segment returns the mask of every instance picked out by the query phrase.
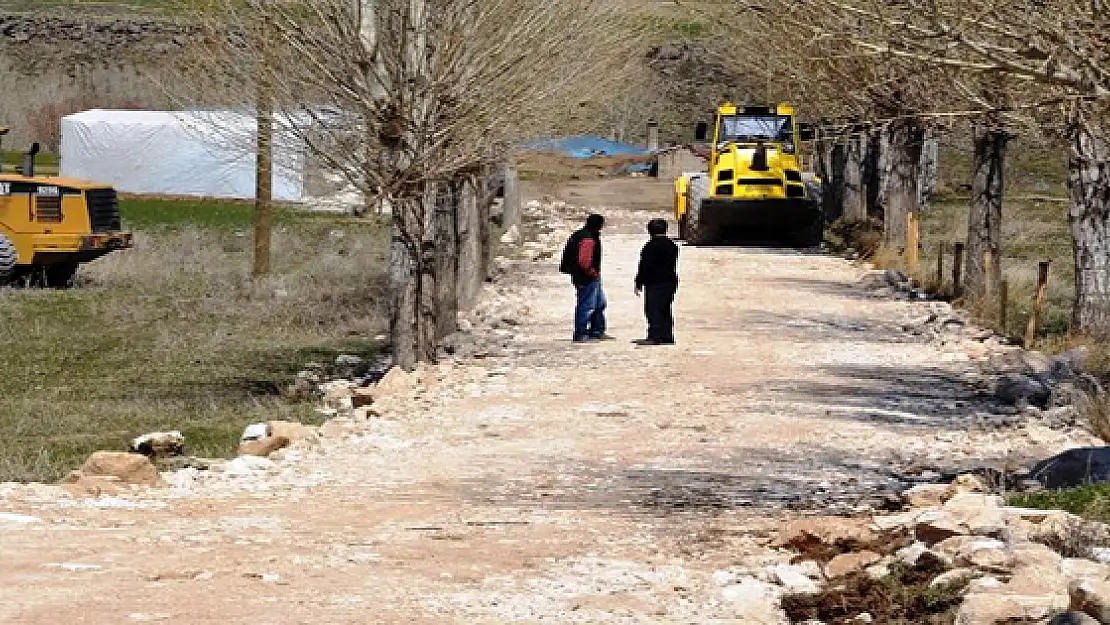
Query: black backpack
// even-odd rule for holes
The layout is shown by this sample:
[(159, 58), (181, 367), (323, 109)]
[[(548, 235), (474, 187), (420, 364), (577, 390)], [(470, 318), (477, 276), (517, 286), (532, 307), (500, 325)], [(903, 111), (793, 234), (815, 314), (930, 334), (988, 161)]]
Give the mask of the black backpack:
[(578, 271), (577, 266), (577, 261), (578, 245), (580, 238), (578, 231), (569, 237), (564, 247), (561, 258), (559, 269), (561, 273), (574, 275)]

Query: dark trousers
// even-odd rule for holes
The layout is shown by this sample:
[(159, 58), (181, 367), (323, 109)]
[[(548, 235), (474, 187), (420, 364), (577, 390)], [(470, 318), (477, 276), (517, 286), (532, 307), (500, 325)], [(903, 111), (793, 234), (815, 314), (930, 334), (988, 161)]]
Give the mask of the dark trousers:
[(647, 338), (653, 341), (664, 343), (674, 343), (672, 306), (678, 285), (668, 284), (660, 285), (646, 285), (644, 289), (645, 294), (644, 309), (648, 325)]

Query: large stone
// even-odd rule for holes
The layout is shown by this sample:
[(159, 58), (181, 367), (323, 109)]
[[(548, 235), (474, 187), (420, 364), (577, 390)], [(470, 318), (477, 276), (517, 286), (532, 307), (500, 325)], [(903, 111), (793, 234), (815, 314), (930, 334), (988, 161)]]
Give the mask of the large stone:
[(1110, 540), (1110, 528), (1104, 524), (1086, 519), (1063, 511), (1053, 511), (1027, 535), (1029, 540), (1050, 545), (1068, 555), (1081, 555), (1088, 556), (1091, 548)]
[(849, 553), (837, 555), (829, 561), (825, 568), (825, 574), (830, 579), (842, 577), (862, 570), (871, 565), (875, 564), (881, 560), (881, 556), (871, 551), (860, 551), (862, 552)]
[(961, 586), (965, 585), (973, 579), (983, 574), (977, 570), (972, 568), (956, 568), (945, 572), (937, 576), (930, 582), (930, 586), (934, 587), (945, 586)]
[(86, 476), (115, 478), (119, 483), (133, 485), (164, 486), (164, 482), (149, 458), (141, 454), (124, 452), (99, 451), (92, 454), (86, 461), (80, 471), (82, 475)]
[(271, 437), (286, 438), (290, 443), (294, 443), (308, 439), (316, 439), (318, 427), (308, 426), (297, 422), (285, 421), (268, 421), (269, 432)]
[(130, 447), (130, 451), (154, 458), (159, 458), (183, 455), (185, 439), (182, 433), (178, 431), (167, 431), (150, 433), (139, 436), (132, 440)]
[(119, 494), (122, 490), (119, 479), (113, 476), (92, 476), (84, 475), (79, 471), (75, 471), (64, 480), (62, 488), (71, 496), (80, 498), (89, 497), (99, 497)]
[(945, 567), (951, 565), (952, 559), (945, 555), (929, 549), (924, 543), (919, 542), (898, 550), (895, 554), (895, 558), (901, 563), (906, 566), (913, 567), (927, 567), (938, 566)]
[(291, 440), (283, 436), (270, 436), (265, 438), (246, 442), (241, 444), (238, 451), (240, 456), (251, 456), (266, 457), (275, 451), (289, 445)]
[(902, 495), (910, 506), (916, 508), (939, 506), (948, 500), (952, 495), (952, 490), (949, 485), (943, 484), (919, 484), (903, 492)]
[(1073, 448), (1037, 463), (1030, 471), (1030, 477), (1040, 482), (1045, 488), (1052, 489), (1068, 488), (1086, 484), (1094, 484), (1110, 481), (1110, 447), (1086, 447), (1084, 448)]
[(1015, 622), (1037, 622), (1045, 620), (1055, 614), (1068, 609), (1069, 598), (1066, 580), (1056, 571), (1032, 567), (1017, 571), (1009, 582), (993, 588), (971, 589), (957, 615), (956, 624), (961, 625), (978, 625)]
[(1110, 579), (1110, 565), (1108, 565), (1082, 558), (1067, 558), (1062, 560), (1058, 566), (1059, 570), (1065, 577), (1071, 581), (1086, 579), (1094, 581), (1105, 581)]
[(772, 585), (752, 579), (744, 579), (740, 583), (725, 587), (721, 591), (721, 598), (728, 603), (733, 616), (738, 622), (749, 623), (756, 625), (784, 625), (790, 623), (778, 605), (778, 598), (781, 593), (780, 589)]
[(1020, 568), (1025, 567), (1060, 568), (1063, 558), (1060, 554), (1043, 544), (1030, 542), (1023, 542), (1012, 546), (1009, 551), (1013, 566)]
[(1071, 582), (1068, 587), (1070, 598), (1069, 610), (1083, 612), (1093, 617), (1102, 623), (1110, 622), (1110, 582), (1083, 579)]
[(939, 543), (950, 538), (970, 534), (969, 529), (943, 510), (931, 510), (918, 518), (914, 530), (915, 539), (929, 545)]
[(778, 565), (770, 568), (770, 574), (772, 579), (791, 593), (815, 593), (820, 591), (819, 586), (798, 567), (790, 565)]
[(865, 520), (833, 517), (793, 520), (780, 532), (773, 544), (778, 547), (804, 551), (806, 547), (815, 545), (836, 546), (848, 550), (854, 545), (867, 545), (879, 538), (870, 528), (870, 524)]
[(398, 366), (393, 366), (376, 385), (375, 388), (381, 395), (394, 394), (405, 394), (410, 393), (416, 388), (419, 383), (419, 376), (415, 373), (411, 373)]
[(1018, 406), (1031, 405), (1041, 407), (1046, 407), (1050, 394), (1050, 388), (1041, 381), (1031, 376), (1017, 373), (1003, 375), (998, 381), (995, 393), (999, 401)]

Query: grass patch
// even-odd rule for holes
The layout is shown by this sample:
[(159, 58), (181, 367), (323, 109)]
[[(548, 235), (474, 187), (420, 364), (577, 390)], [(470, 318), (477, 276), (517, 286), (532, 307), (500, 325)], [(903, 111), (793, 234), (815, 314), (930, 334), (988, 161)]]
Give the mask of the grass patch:
[[(1000, 300), (996, 297), (984, 302), (975, 293), (965, 293), (965, 305), (978, 322), (1014, 337), (1023, 336), (1032, 306), (1039, 260), (1051, 261), (1045, 310), (1039, 325), (1039, 341), (1052, 341), (1069, 331), (1074, 293), (1074, 263), (1070, 230), (1067, 219), (1067, 203), (1047, 199), (1067, 197), (1066, 163), (1060, 156), (1064, 149), (1050, 146), (1026, 145), (1016, 142), (1008, 153), (1002, 227), (1002, 272), (1009, 286), (1008, 310), (1005, 329), (999, 322)], [(931, 283), (936, 283), (937, 243), (948, 244), (941, 290), (952, 288), (952, 243), (966, 241), (969, 204), (968, 187), (971, 177), (971, 153), (957, 150), (946, 150), (941, 154), (940, 193), (928, 212), (923, 215), (921, 267)]]
[(247, 203), (124, 200), (120, 209), (136, 233), (136, 249), (114, 253), (81, 268), (78, 288), (67, 291), (9, 290), (0, 291), (0, 340), (5, 345), (0, 360), (0, 480), (56, 480), (97, 449), (124, 449), (130, 437), (154, 430), (181, 429), (187, 437), (188, 454), (222, 457), (233, 452), (242, 428), (247, 423), (278, 418), (318, 421), (312, 405), (286, 402), (279, 392), (307, 361), (327, 362), (342, 352), (371, 355), (382, 346), (374, 339), (386, 326), (384, 288), (389, 231), (376, 221), (281, 211), (275, 227), (272, 276), (256, 281), (248, 276), (253, 243), (248, 227), (252, 208)]
[(1047, 510), (1063, 510), (1088, 519), (1110, 523), (1110, 484), (1096, 484), (1067, 489), (1015, 494), (1009, 497), (1008, 505)]

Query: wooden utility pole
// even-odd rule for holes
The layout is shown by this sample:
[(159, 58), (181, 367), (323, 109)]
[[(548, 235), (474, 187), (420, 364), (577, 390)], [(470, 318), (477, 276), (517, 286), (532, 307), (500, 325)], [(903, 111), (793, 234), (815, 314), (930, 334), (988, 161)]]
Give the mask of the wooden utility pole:
[(273, 86), (269, 73), (271, 66), (270, 52), (271, 18), (266, 0), (262, 0), (258, 47), (259, 53), (257, 79), (256, 185), (254, 258), (252, 274), (256, 277), (268, 274), (270, 269), (273, 208), (272, 193), (272, 148), (274, 115)]

